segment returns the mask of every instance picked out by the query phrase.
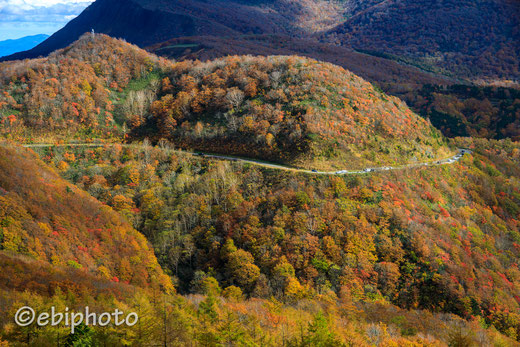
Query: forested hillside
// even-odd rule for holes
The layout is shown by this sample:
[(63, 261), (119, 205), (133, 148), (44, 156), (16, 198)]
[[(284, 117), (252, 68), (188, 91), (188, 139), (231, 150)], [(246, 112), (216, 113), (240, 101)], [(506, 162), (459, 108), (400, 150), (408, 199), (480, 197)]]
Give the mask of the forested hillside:
[[(415, 94), (405, 87), (401, 93), (420, 106), (421, 118), (403, 102), (341, 67), (298, 56), (231, 56), (210, 61), (168, 61), (129, 44), (100, 34), (86, 34), (70, 46), (41, 59), (0, 63), (0, 134), (5, 141), (0, 146), (0, 338), (14, 344), (45, 345), (154, 345), (371, 346), (429, 345), (434, 346), (517, 345), (520, 340), (520, 182), (520, 147), (517, 141), (467, 138), (446, 139), (428, 120), (453, 134), (516, 138), (517, 94), (506, 88), (470, 88), (454, 85), (428, 87), (420, 75), (411, 85), (420, 86)], [(139, 311), (140, 324), (136, 329), (85, 326), (74, 336), (63, 327), (18, 327), (9, 319), (22, 304), (29, 302), (40, 312), (53, 306), (79, 308), (89, 305), (99, 311), (116, 308)], [(459, 147), (471, 150), (458, 161), (413, 168), (342, 175), (322, 175), (275, 169), (235, 160), (224, 161), (198, 155), (200, 151), (272, 161), (303, 168), (334, 170), (427, 162), (451, 156)], [(360, 12), (366, 9), (349, 0), (341, 5)], [(333, 16), (313, 24), (327, 28), (334, 20)], [(237, 1), (243, 10), (259, 3), (254, 1)], [(41, 143), (31, 151), (15, 144)], [(151, 12), (157, 1), (143, 1)], [(399, 76), (399, 69), (385, 76)]]
[[(462, 343), (506, 345), (514, 345), (514, 340), (481, 326), (478, 321), (468, 322), (450, 314), (430, 314), (417, 310), (402, 310), (394, 306), (382, 303), (355, 304), (347, 292), (338, 298), (325, 294), (310, 300), (301, 301), (298, 305), (283, 303), (274, 299), (256, 299), (244, 300), (237, 287), (229, 287), (223, 290), (209, 277), (205, 282), (204, 295), (181, 296), (147, 292), (140, 288), (90, 277), (75, 269), (63, 269), (19, 256), (12, 257), (0, 252), (0, 263), (2, 267), (0, 287), (0, 344), (5, 345), (24, 345), (37, 346), (58, 345), (162, 345), (185, 346), (231, 345), (292, 346), (321, 345), (330, 346), (417, 345), (444, 346), (448, 343)], [(136, 312), (140, 315), (138, 324), (132, 327), (120, 326), (79, 325), (72, 335), (69, 327), (57, 326), (34, 327), (18, 327), (11, 321), (17, 309), (28, 303), (38, 312), (49, 312), (53, 306), (60, 311), (64, 306), (81, 313), (88, 304), (92, 313), (110, 312), (117, 308), (123, 313)]]
[[(445, 89), (444, 93), (454, 106), (440, 111), (424, 112), (423, 93), (431, 88), (443, 89), (454, 84), (475, 87), (494, 85), (518, 89), (519, 77), (520, 7), (517, 1), (509, 0), (452, 1), (440, 0), (435, 2), (399, 0), (387, 1), (376, 0), (366, 1), (301, 0), (255, 1), (220, 0), (211, 2), (196, 0), (169, 1), (153, 0), (98, 0), (54, 35), (32, 50), (14, 55), (5, 59), (37, 58), (72, 44), (82, 35), (92, 30), (127, 40), (160, 55), (182, 59), (197, 59), (204, 60), (239, 54), (270, 55), (276, 54), (305, 56), (339, 65), (380, 86), (386, 93), (403, 98), (416, 113), (436, 119), (434, 125), (440, 127), (446, 136), (468, 135), (498, 139), (519, 136), (515, 113), (503, 104), (488, 110), (489, 118), (496, 119), (496, 131), (483, 132), (478, 109), (460, 107), (469, 95), (459, 93), (458, 87)], [(469, 97), (484, 104), (491, 99), (483, 91)], [(448, 129), (447, 124), (457, 127), (455, 133)], [(504, 104), (514, 103), (515, 99), (510, 98)]]
[(119, 108), (133, 108), (131, 101), (137, 98), (145, 98), (141, 102), (141, 107), (146, 107), (147, 95), (136, 95), (136, 90), (147, 88), (154, 91), (154, 73), (172, 65), (172, 62), (156, 57), (130, 44), (101, 35), (94, 36), (85, 35), (72, 46), (41, 59), (0, 63), (0, 132), (3, 136), (23, 142), (39, 139), (43, 141), (64, 138), (117, 138), (123, 136), (125, 119), (117, 119), (114, 111)]
[[(486, 293), (503, 293), (498, 300), (472, 291), (462, 284), (457, 288), (448, 287), (449, 294), (439, 307), (425, 299), (421, 284), (427, 271), (438, 271), (441, 264), (428, 266), (428, 254), (415, 252), (421, 236), (408, 237), (402, 228), (386, 222), (388, 208), (392, 210), (389, 222), (406, 224), (405, 217), (399, 217), (404, 206), (372, 201), (370, 192), (343, 178), (310, 179), (223, 163), (215, 163), (185, 155), (174, 154), (165, 144), (162, 148), (113, 146), (99, 149), (56, 148), (41, 155), (67, 178), (78, 181), (78, 188), (66, 183), (28, 150), (3, 143), (0, 152), (1, 249), (0, 254), (0, 343), (41, 346), (58, 343), (95, 345), (148, 344), (186, 345), (249, 344), (268, 346), (291, 345), (369, 346), (375, 344), (400, 345), (414, 344), (438, 346), (461, 343), (513, 345), (515, 341), (488, 327), (491, 322), (501, 331), (514, 338), (516, 332), (516, 315), (503, 309), (512, 305), (508, 295), (517, 285), (516, 267), (502, 269), (511, 252), (507, 236), (495, 250), (488, 239), (484, 245), (492, 270), (488, 270), (490, 287)], [(23, 327), (13, 324), (12, 318), (19, 307), (28, 304), (38, 312), (49, 312), (51, 307), (81, 311), (87, 304), (93, 312), (109, 312), (117, 308), (125, 312), (139, 312), (138, 326), (79, 326), (73, 335), (67, 326)], [(147, 235), (153, 242), (162, 264), (183, 293), (201, 293), (184, 297), (164, 293), (170, 287), (141, 236), (108, 207), (81, 191), (81, 186), (112, 206)], [(452, 314), (403, 309), (393, 305), (451, 312), (464, 305), (464, 291), (485, 303), (493, 302), (490, 314), (464, 320)], [(504, 174), (516, 174), (510, 164), (517, 163), (518, 149), (510, 145), (481, 143), (475, 150), (486, 152), (493, 158), (504, 147), (497, 166)], [(459, 251), (460, 245), (445, 249), (444, 269), (450, 269), (461, 260), (476, 270), (475, 286), (479, 289), (481, 269)], [(510, 227), (510, 209), (503, 213), (500, 206), (489, 218), (489, 227), (479, 229), (486, 233), (502, 220)], [(401, 277), (415, 279), (400, 301), (395, 289), (402, 286)], [(501, 200), (515, 199), (516, 187), (499, 186)], [(473, 222), (470, 214), (471, 231), (483, 242), (488, 234), (478, 235), (480, 221)], [(470, 250), (474, 259), (482, 252), (471, 241)], [(455, 273), (449, 278), (459, 281), (467, 275)], [(383, 207), (381, 218), (370, 214)], [(389, 187), (381, 196), (388, 201)], [(387, 281), (396, 277), (397, 288)], [(361, 226), (362, 235), (350, 223)], [(495, 173), (497, 185), (504, 183)], [(315, 209), (322, 203), (324, 211)]]
[(3, 94), (0, 98), (1, 132), (8, 138), (24, 141), (53, 141), (57, 139), (126, 138), (130, 140), (148, 137), (156, 142), (163, 137), (184, 148), (239, 155), (270, 160), (308, 168), (334, 169), (357, 168), (431, 160), (448, 156), (449, 152), (438, 131), (407, 108), (399, 99), (389, 96), (353, 74), (337, 66), (299, 57), (232, 57), (205, 63), (188, 61), (173, 63), (157, 57), (126, 43), (101, 35), (84, 35), (77, 43), (47, 58), (26, 62), (3, 62)]
[(518, 337), (519, 317), (518, 279), (520, 188), (518, 184), (520, 151), (517, 143), (474, 141), (460, 139), (457, 144), (476, 151), (454, 166), (418, 169), (369, 176), (323, 177), (299, 175), (235, 164), (209, 161), (173, 152), (167, 148), (110, 147), (80, 150), (57, 148), (41, 153), (58, 167), (63, 157), (74, 153), (77, 162), (62, 170), (62, 175), (119, 211), (153, 242), (160, 262), (177, 281), (179, 290), (184, 293), (201, 292), (207, 277), (214, 277), (222, 287), (236, 285), (246, 294), (256, 297), (275, 297), (286, 302), (315, 298), (318, 294), (347, 292), (358, 302), (385, 301), (407, 308), (417, 308), (454, 313), (468, 319), (476, 317), (514, 338)]
[(519, 60), (520, 24), (520, 6), (517, 1), (501, 0), (482, 0), (478, 1), (464, 0), (419, 1), (398, 0), (394, 1), (381, 1), (377, 4), (355, 14), (337, 27), (329, 31), (325, 38), (339, 43), (394, 59), (402, 59), (412, 64), (420, 64), (424, 68), (473, 79), (510, 79), (518, 81), (520, 77)]
[[(58, 266), (68, 266), (108, 280), (125, 282), (144, 287), (161, 285), (166, 289), (171, 288), (170, 279), (164, 275), (148, 245), (147, 240), (111, 209), (103, 205), (87, 194), (60, 178), (56, 173), (41, 162), (36, 155), (28, 150), (3, 144), (0, 149), (0, 250), (22, 254), (38, 260)], [(67, 157), (67, 161), (73, 161), (74, 157)]]
[(152, 116), (146, 121), (138, 119), (132, 125), (144, 124), (133, 129), (131, 136), (168, 139), (177, 146), (219, 153), (234, 154), (286, 163), (300, 167), (327, 169), (362, 168), (368, 165), (381, 165), (426, 160), (447, 156), (449, 152), (438, 131), (411, 111), (397, 98), (388, 96), (360, 78), (337, 66), (299, 57), (231, 57), (204, 63), (178, 62), (162, 81), (160, 97), (151, 107)]
[[(119, 344), (166, 343), (176, 345), (247, 344), (304, 346), (309, 344), (370, 346), (374, 344), (403, 345), (412, 344), (442, 346), (448, 344), (515, 345), (515, 341), (497, 333), (494, 328), (513, 338), (518, 336), (517, 298), (518, 216), (518, 187), (513, 179), (518, 175), (518, 146), (510, 143), (460, 140), (457, 145), (471, 147), (476, 153), (462, 162), (457, 174), (447, 168), (406, 172), (406, 176), (385, 173), (366, 178), (297, 176), (235, 164), (212, 162), (171, 151), (165, 143), (162, 148), (110, 146), (96, 149), (58, 147), (40, 154), (65, 177), (77, 183), (79, 188), (66, 184), (25, 149), (3, 146), (1, 158), (11, 164), (0, 166), (3, 199), (18, 202), (14, 213), (5, 202), (9, 216), (2, 219), (0, 338), (15, 344), (45, 345), (50, 343)], [(124, 246), (132, 230), (111, 225), (114, 231), (102, 229), (84, 239), (76, 221), (104, 229), (105, 215), (120, 221), (109, 209), (78, 190), (83, 187), (122, 214), (151, 240), (161, 263), (183, 293), (201, 293), (184, 297), (161, 294), (145, 284), (145, 290), (124, 283), (124, 273), (108, 279), (105, 272), (88, 271), (83, 253), (97, 255), (89, 243), (100, 234), (117, 241), (117, 233), (127, 229)], [(138, 328), (82, 326), (72, 335), (69, 327), (18, 327), (9, 319), (19, 307), (29, 302), (37, 312), (48, 311), (51, 306), (81, 310), (87, 304), (96, 312), (118, 309), (139, 312)], [(35, 255), (31, 243), (13, 249), (12, 235), (22, 235), (22, 241), (42, 239), (46, 247), (66, 239), (60, 255), (77, 254), (75, 261), (48, 263), (44, 250)], [(64, 230), (58, 227), (47, 237), (36, 231), (37, 208), (43, 209), (44, 221), (51, 215), (68, 227)], [(105, 238), (101, 250), (108, 267), (107, 256), (114, 261), (128, 259), (123, 248), (110, 250)], [(91, 223), (80, 216), (97, 210), (100, 220)], [(25, 209), (34, 216), (25, 219), (18, 214)], [(430, 311), (454, 312), (466, 319)], [(33, 185), (41, 175), (49, 183)], [(81, 249), (76, 254), (73, 246), (87, 245)], [(22, 230), (14, 228), (21, 220)]]
[(406, 102), (414, 105), (420, 115), (431, 120), (432, 124), (442, 131), (448, 137), (467, 136), (499, 139), (508, 138), (516, 141), (520, 140), (520, 89), (492, 86), (482, 87), (463, 85), (455, 85), (442, 87), (433, 85), (426, 85), (414, 93), (407, 93), (402, 97)]

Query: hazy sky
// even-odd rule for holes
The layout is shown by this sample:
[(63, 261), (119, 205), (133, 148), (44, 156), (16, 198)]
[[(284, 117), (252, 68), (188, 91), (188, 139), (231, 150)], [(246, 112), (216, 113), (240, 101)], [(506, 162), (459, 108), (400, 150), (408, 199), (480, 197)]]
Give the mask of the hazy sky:
[(13, 39), (25, 36), (39, 34), (51, 34), (62, 28), (65, 24), (76, 16), (93, 1), (89, 0), (0, 0), (0, 41), (7, 39)]

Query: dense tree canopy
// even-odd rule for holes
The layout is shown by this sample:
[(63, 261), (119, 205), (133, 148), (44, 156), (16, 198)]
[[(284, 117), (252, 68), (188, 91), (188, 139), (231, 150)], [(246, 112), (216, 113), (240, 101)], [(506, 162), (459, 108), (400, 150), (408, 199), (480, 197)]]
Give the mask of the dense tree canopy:
[(73, 45), (46, 58), (20, 62), (8, 62), (1, 65), (3, 87), (0, 96), (0, 131), (6, 137), (23, 141), (40, 140), (110, 138), (166, 138), (181, 147), (257, 157), (304, 167), (340, 169), (399, 163), (442, 157), (449, 152), (438, 132), (426, 121), (416, 115), (399, 99), (388, 96), (364, 80), (337, 66), (299, 57), (231, 57), (206, 63), (187, 61), (174, 64), (123, 42), (101, 35), (86, 35)]
[[(519, 147), (512, 143), (459, 140), (458, 146), (473, 148), (475, 152), (453, 166), (409, 170), (405, 172), (375, 174), (371, 176), (315, 177), (209, 161), (159, 148), (111, 147), (75, 152), (76, 162), (63, 171), (63, 175), (98, 198), (116, 208), (152, 241), (161, 264), (175, 277), (181, 292), (199, 291), (201, 281), (208, 276), (215, 277), (222, 286), (238, 285), (246, 295), (265, 297), (273, 295), (287, 302), (313, 297), (319, 293), (347, 291), (357, 300), (383, 299), (403, 307), (452, 312), (464, 317), (478, 316), (514, 337), (518, 328), (518, 270), (517, 266), (520, 201), (518, 179)], [(65, 149), (57, 148), (42, 154), (57, 165)]]
[(317, 167), (325, 169), (356, 168), (379, 164), (402, 163), (417, 160), (441, 157), (449, 152), (438, 132), (427, 122), (410, 111), (403, 102), (394, 97), (390, 97), (360, 78), (337, 66), (299, 57), (230, 57), (205, 63), (193, 62), (178, 62), (162, 81), (160, 98), (152, 104), (151, 111), (152, 115), (144, 125), (136, 128), (132, 134), (138, 137), (166, 138), (178, 146), (229, 154), (235, 154), (278, 161), (304, 167)]
[[(297, 56), (245, 57), (232, 56), (210, 62), (188, 61), (176, 63), (160, 59), (126, 43), (100, 35), (86, 36), (70, 47), (43, 59), (0, 64), (0, 135), (11, 140), (0, 147), (0, 339), (22, 344), (45, 345), (58, 340), (68, 345), (160, 344), (165, 345), (325, 345), (508, 345), (520, 340), (520, 269), (520, 148), (518, 142), (458, 138), (449, 142), (429, 122), (413, 113), (405, 104), (340, 67)], [(459, 112), (463, 130), (483, 136), (514, 136), (516, 118), (507, 120), (513, 127), (488, 127), (503, 110), (516, 112), (516, 94), (507, 89), (472, 89), (453, 85), (450, 90), (427, 86), (417, 93), (425, 117)], [(82, 326), (74, 337), (61, 328), (16, 327), (10, 319), (18, 306), (30, 300), (39, 311), (54, 305), (80, 308), (88, 304), (98, 311), (116, 307), (139, 310), (141, 319), (138, 330)], [(305, 168), (342, 169), (422, 162), (449, 155), (456, 147), (473, 150), (453, 164), (352, 175), (315, 175), (193, 155), (174, 147), (266, 159)], [(91, 143), (96, 138), (111, 140), (110, 144), (43, 146), (36, 149), (41, 158), (11, 142), (59, 142), (67, 139)], [(453, 101), (447, 94), (457, 91), (464, 102)], [(467, 125), (475, 120), (490, 132)]]
[(0, 63), (0, 132), (5, 136), (25, 142), (34, 138), (42, 137), (45, 139), (62, 137), (71, 138), (101, 137), (105, 138), (118, 137), (124, 132), (123, 126), (127, 119), (118, 119), (115, 110), (122, 106), (131, 109), (136, 102), (146, 105), (146, 100), (140, 100), (141, 95), (126, 95), (135, 89), (142, 89), (141, 84), (153, 89), (153, 72), (171, 65), (169, 61), (158, 58), (129, 44), (99, 34), (93, 40), (89, 34), (84, 36), (70, 47), (52, 54), (48, 58)]
[[(171, 290), (171, 283), (169, 278), (165, 276), (145, 238), (135, 230), (114, 211), (65, 181), (26, 150), (12, 147), (0, 146), (0, 250), (23, 254), (38, 260), (56, 265), (82, 269), (84, 272), (117, 282), (121, 281), (141, 286), (161, 286), (166, 290)], [(64, 159), (69, 163), (74, 160), (72, 155)]]

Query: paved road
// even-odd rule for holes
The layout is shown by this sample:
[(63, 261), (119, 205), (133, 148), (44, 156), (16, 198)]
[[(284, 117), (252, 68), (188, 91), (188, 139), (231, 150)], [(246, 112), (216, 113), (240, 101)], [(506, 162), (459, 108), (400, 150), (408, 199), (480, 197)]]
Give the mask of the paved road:
[[(171, 150), (178, 153), (186, 153), (201, 157), (238, 162), (247, 163), (268, 168), (313, 174), (324, 175), (350, 175), (393, 170), (400, 170), (410, 168), (415, 168), (429, 166), (436, 166), (452, 164), (460, 160), (464, 154), (473, 153), (467, 149), (459, 149), (457, 154), (449, 158), (427, 162), (410, 164), (397, 166), (372, 167), (361, 170), (349, 170), (327, 171), (322, 171), (302, 169), (252, 159), (248, 159), (235, 156), (214, 154), (199, 152), (191, 152), (180, 150)], [(30, 148), (63, 147), (102, 147), (116, 144), (107, 144), (99, 143), (95, 144), (91, 143), (81, 143), (77, 144), (31, 144), (23, 145), (23, 147)], [(120, 144), (121, 146), (130, 147), (139, 147), (139, 145), (127, 144)]]

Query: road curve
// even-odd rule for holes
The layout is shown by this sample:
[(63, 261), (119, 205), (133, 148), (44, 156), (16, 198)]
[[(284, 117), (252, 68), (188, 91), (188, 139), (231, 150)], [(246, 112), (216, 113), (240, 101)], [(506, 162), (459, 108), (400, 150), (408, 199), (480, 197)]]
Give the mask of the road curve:
[[(404, 169), (452, 164), (460, 160), (466, 154), (472, 153), (472, 151), (465, 149), (459, 149), (457, 154), (449, 158), (427, 162), (410, 164), (398, 166), (394, 166), (372, 167), (361, 170), (351, 170), (321, 171), (295, 168), (279, 164), (260, 161), (252, 159), (248, 159), (235, 156), (205, 153), (199, 151), (195, 153), (176, 149), (173, 152), (190, 154), (206, 158), (246, 163), (263, 167), (282, 170), (321, 175), (351, 175)], [(117, 144), (95, 143), (80, 143), (76, 144), (26, 144), (21, 146), (28, 148), (65, 147), (103, 147)], [(125, 147), (140, 147), (140, 145), (128, 144), (118, 144)]]

